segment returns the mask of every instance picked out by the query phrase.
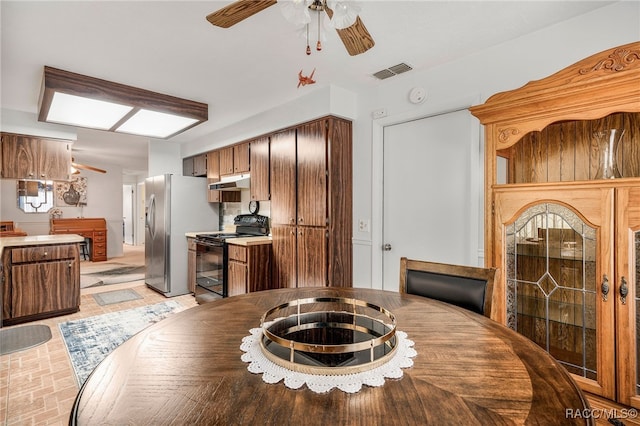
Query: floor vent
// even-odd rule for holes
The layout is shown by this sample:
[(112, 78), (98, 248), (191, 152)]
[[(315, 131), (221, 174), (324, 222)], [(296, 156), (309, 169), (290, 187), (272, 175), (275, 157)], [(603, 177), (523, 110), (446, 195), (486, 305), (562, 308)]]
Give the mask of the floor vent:
[(413, 69), (411, 66), (405, 63), (401, 63), (391, 67), (381, 70), (373, 74), (374, 77), (382, 80), (411, 70)]

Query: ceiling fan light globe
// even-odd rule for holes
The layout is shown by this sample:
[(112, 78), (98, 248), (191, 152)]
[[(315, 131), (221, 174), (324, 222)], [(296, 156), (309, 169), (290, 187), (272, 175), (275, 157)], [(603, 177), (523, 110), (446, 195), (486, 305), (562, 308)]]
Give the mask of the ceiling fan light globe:
[(283, 2), (280, 2), (281, 6), (281, 10), (282, 14), (287, 21), (293, 24), (297, 27), (307, 25), (311, 20), (310, 12), (304, 1), (287, 1)]
[(353, 25), (356, 21), (361, 9), (355, 2), (341, 1), (330, 1), (329, 6), (333, 12), (333, 15), (331, 19), (331, 25), (336, 29), (344, 29)]

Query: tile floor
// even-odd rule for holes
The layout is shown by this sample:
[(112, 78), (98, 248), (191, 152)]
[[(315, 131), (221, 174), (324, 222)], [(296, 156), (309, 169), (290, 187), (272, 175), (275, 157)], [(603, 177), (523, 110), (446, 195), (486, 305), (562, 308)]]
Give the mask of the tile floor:
[[(0, 425), (68, 425), (69, 416), (78, 388), (67, 352), (58, 327), (58, 323), (160, 302), (168, 299), (160, 294), (146, 287), (143, 280), (132, 282), (82, 289), (80, 309), (77, 313), (34, 322), (28, 324), (46, 324), (51, 328), (52, 339), (46, 343), (36, 347), (22, 351), (0, 356)], [(117, 304), (100, 306), (95, 301), (91, 294), (131, 287), (144, 298)], [(110, 261), (133, 264), (144, 264), (144, 251), (137, 247), (132, 247), (125, 251), (125, 256), (111, 259)], [(197, 305), (192, 294), (171, 298), (187, 308)], [(90, 262), (86, 261), (81, 263), (81, 271), (104, 269), (106, 262)]]

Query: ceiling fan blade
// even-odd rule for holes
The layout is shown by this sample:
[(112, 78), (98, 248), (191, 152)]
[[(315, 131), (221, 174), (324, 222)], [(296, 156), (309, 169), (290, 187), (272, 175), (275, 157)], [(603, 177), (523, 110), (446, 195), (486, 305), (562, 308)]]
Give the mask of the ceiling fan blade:
[(78, 169), (88, 170), (100, 173), (106, 173), (106, 170), (105, 170), (95, 167), (87, 165), (75, 163), (72, 163), (72, 166)]
[(355, 22), (352, 26), (342, 29), (336, 29), (336, 30), (344, 45), (349, 55), (353, 56), (364, 53), (375, 45), (375, 42), (358, 15)]
[[(365, 52), (374, 46), (375, 42), (362, 21), (358, 15), (354, 24), (346, 28), (336, 30), (346, 49), (349, 55), (353, 56), (361, 54)], [(324, 8), (330, 19), (333, 17), (333, 11), (328, 7)]]
[(239, 0), (219, 10), (208, 15), (206, 18), (211, 24), (224, 28), (228, 28), (249, 17), (277, 3), (277, 0)]

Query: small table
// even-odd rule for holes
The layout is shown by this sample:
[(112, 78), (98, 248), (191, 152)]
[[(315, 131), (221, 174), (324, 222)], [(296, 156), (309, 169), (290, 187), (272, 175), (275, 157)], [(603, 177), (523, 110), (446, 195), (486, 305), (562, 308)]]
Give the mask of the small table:
[[(104, 422), (116, 424), (461, 424), (593, 424), (593, 419), (571, 418), (569, 413), (590, 408), (588, 402), (568, 373), (552, 357), (526, 338), (490, 319), (451, 305), (417, 296), (367, 289), (335, 288), (306, 288), (262, 291), (223, 299), (183, 311), (144, 330), (116, 349), (96, 368), (78, 393), (69, 424), (89, 425)], [(399, 330), (406, 332), (415, 343), (416, 356), (413, 367), (403, 370), (404, 376), (397, 380), (387, 379), (382, 387), (364, 387), (357, 393), (349, 394), (336, 389), (324, 394), (315, 393), (306, 388), (291, 390), (282, 383), (266, 384), (260, 375), (250, 373), (241, 358), (240, 344), (251, 328), (258, 327), (261, 315), (267, 310), (281, 303), (305, 297), (353, 297), (385, 307), (396, 315)]]

